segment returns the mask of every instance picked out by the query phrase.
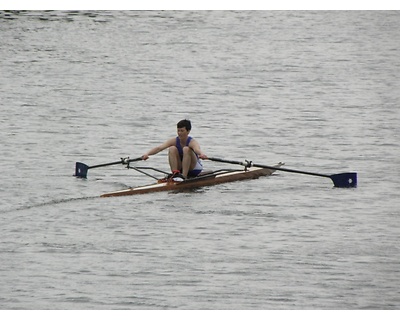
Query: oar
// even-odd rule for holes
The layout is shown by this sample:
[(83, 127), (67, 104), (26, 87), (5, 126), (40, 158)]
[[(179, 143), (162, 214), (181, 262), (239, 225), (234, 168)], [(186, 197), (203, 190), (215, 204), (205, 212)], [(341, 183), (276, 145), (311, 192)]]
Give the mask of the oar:
[(123, 158), (119, 161), (102, 164), (90, 166), (80, 162), (76, 162), (75, 172), (75, 176), (78, 177), (83, 178), (87, 178), (87, 173), (88, 169), (96, 168), (101, 167), (119, 164), (128, 164), (131, 162), (139, 161), (142, 160), (142, 157), (137, 157), (139, 158), (131, 159), (127, 158)]
[(294, 173), (323, 177), (330, 178), (333, 182), (335, 187), (342, 188), (352, 188), (357, 187), (357, 173), (353, 172), (334, 174), (330, 175), (310, 172), (297, 170), (278, 167), (269, 166), (265, 165), (257, 164), (250, 162), (244, 162), (228, 160), (220, 159), (218, 158), (208, 157), (208, 160), (219, 162), (242, 165), (249, 167), (254, 166), (252, 167), (268, 168), (266, 169), (276, 170)]

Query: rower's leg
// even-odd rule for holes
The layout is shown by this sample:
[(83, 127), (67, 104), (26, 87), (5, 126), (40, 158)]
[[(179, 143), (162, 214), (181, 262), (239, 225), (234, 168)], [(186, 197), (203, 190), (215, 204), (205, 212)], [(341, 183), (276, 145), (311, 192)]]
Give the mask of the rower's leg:
[(187, 178), (189, 170), (193, 170), (195, 167), (197, 162), (197, 158), (194, 152), (191, 148), (187, 147), (184, 147), (183, 150), (182, 172), (182, 176), (183, 174), (184, 178)]
[(179, 170), (182, 168), (182, 164), (180, 158), (178, 149), (174, 146), (171, 146), (169, 149), (169, 162), (172, 173), (175, 170), (181, 171)]

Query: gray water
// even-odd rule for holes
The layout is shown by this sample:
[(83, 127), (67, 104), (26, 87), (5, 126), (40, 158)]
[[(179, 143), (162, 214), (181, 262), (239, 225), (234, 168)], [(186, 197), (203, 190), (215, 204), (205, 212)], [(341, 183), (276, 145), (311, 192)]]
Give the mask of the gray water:
[[(274, 11), (76, 12), (0, 12), (1, 181), (0, 224), (0, 308), (5, 309), (398, 309), (400, 305), (399, 189), (400, 155), (400, 13), (395, 11), (309, 12)], [(150, 178), (120, 166), (90, 169), (87, 181), (73, 177), (75, 162), (79, 161), (92, 165), (116, 161), (125, 156), (136, 157), (176, 134), (176, 123), (183, 118), (191, 118), (193, 125), (192, 135), (197, 139), (208, 156), (238, 161), (249, 160), (269, 166), (281, 161), (289, 168), (327, 174), (357, 171), (359, 184), (357, 189), (337, 189), (328, 178), (282, 172), (256, 180), (219, 185), (182, 193), (161, 193), (119, 198), (98, 198), (103, 193), (154, 182)], [(146, 165), (168, 170), (166, 151), (150, 158)], [(204, 160), (207, 169), (233, 167)]]

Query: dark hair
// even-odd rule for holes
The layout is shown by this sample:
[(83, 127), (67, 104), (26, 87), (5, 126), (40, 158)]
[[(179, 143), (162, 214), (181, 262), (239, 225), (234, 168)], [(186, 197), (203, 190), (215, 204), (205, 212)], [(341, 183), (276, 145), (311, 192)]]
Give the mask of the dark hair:
[(187, 131), (190, 131), (191, 129), (191, 124), (190, 120), (185, 119), (180, 121), (177, 124), (177, 128), (186, 128)]

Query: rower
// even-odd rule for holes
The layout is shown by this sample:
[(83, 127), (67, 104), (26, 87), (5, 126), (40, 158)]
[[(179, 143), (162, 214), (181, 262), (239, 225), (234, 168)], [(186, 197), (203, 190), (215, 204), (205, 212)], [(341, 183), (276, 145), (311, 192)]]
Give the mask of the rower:
[(192, 127), (190, 120), (185, 119), (177, 122), (177, 136), (169, 139), (160, 145), (151, 149), (142, 156), (142, 160), (147, 160), (149, 156), (154, 155), (168, 148), (169, 150), (168, 156), (169, 160), (169, 164), (172, 172), (169, 176), (170, 179), (177, 178), (185, 179), (198, 176), (202, 172), (203, 168), (200, 159), (207, 159), (207, 157), (202, 151), (198, 142), (189, 135)]

